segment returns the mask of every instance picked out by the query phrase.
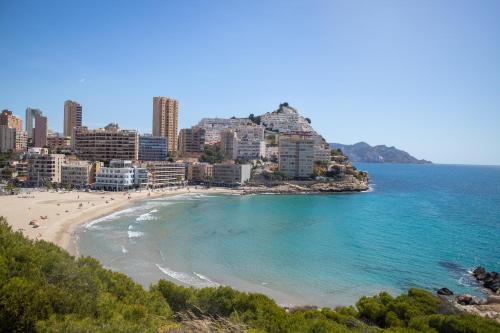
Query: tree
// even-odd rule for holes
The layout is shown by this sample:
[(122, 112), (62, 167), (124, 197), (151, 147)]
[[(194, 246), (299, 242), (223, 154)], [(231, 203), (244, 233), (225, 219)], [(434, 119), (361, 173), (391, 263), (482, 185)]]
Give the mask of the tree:
[(311, 124), (311, 119), (309, 118), (305, 118), (306, 121), (310, 124)]

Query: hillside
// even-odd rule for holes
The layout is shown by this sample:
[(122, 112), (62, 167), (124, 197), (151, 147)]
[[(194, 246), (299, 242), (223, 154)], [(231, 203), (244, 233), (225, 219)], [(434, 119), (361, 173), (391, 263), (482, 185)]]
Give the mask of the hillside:
[(363, 141), (352, 145), (347, 145), (336, 143), (330, 143), (331, 149), (341, 149), (344, 154), (347, 155), (352, 162), (390, 163), (415, 164), (427, 164), (432, 162), (422, 159), (418, 159), (412, 156), (408, 153), (402, 150), (384, 145), (371, 146)]
[(465, 314), (455, 315), (440, 314), (443, 304), (440, 299), (423, 290), (411, 289), (407, 293), (394, 298), (386, 293), (371, 297), (362, 297), (354, 307), (345, 307), (334, 310), (309, 307), (288, 310), (280, 307), (265, 295), (240, 292), (228, 287), (195, 289), (182, 287), (167, 281), (161, 280), (147, 291), (123, 274), (104, 269), (98, 261), (89, 257), (75, 258), (57, 246), (44, 241), (33, 241), (26, 238), (19, 232), (13, 232), (10, 226), (0, 216), (0, 332), (161, 332), (165, 333), (196, 332), (347, 332), (414, 332), (418, 331), (455, 333), (464, 332), (500, 332), (500, 325), (492, 320)]

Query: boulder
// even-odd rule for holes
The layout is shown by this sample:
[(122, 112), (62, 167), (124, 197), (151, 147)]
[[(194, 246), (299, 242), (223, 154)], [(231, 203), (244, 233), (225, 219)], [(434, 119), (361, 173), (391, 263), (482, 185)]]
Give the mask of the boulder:
[(442, 295), (449, 296), (453, 295), (453, 292), (449, 289), (445, 287), (443, 288), (441, 288), (437, 290), (437, 294)]
[(479, 298), (466, 294), (458, 296), (457, 297), (456, 299), (459, 304), (464, 305), (479, 305), (481, 304), (481, 300)]

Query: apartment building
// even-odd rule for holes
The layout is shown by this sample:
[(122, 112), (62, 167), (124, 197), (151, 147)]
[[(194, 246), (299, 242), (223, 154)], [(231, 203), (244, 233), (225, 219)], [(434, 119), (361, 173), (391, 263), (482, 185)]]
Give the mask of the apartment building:
[(101, 167), (96, 174), (96, 180), (92, 188), (109, 191), (120, 191), (137, 188), (146, 188), (149, 182), (147, 169), (143, 168), (134, 167), (132, 160), (110, 160), (110, 167)]
[(34, 118), (35, 126), (33, 130), (33, 146), (36, 147), (46, 147), (47, 145), (48, 127), (48, 121), (47, 117), (44, 117), (41, 112), (35, 114)]
[(4, 125), (0, 125), (0, 153), (8, 153), (8, 152), (16, 150), (16, 129), (12, 128), (7, 127), (9, 126)]
[(221, 150), (224, 155), (228, 158), (233, 160), (237, 158), (238, 152), (238, 138), (234, 130), (230, 129), (226, 129), (220, 133), (220, 138)]
[(48, 135), (47, 140), (47, 146), (51, 151), (70, 150), (71, 148), (71, 137), (62, 135), (58, 133), (52, 133)]
[(213, 184), (221, 186), (237, 186), (242, 185), (250, 179), (252, 166), (249, 164), (236, 164), (222, 163), (220, 164), (214, 164), (213, 167), (213, 181), (212, 179)]
[(209, 182), (212, 180), (213, 176), (213, 165), (212, 165), (208, 163), (190, 163), (188, 166), (188, 170), (187, 172), (189, 181), (196, 184), (198, 183), (202, 183)]
[(36, 115), (41, 115), (42, 111), (39, 109), (29, 107), (26, 109), (25, 120), (25, 130), (29, 139), (33, 139), (34, 135), (34, 125), (33, 125), (35, 118)]
[(153, 136), (159, 136), (166, 137), (168, 141), (168, 152), (177, 152), (178, 136), (178, 120), (179, 104), (177, 100), (167, 97), (153, 97), (153, 108), (152, 131)]
[(78, 161), (74, 161), (72, 162), (63, 164), (61, 170), (61, 183), (70, 185), (76, 187), (82, 188), (86, 187), (95, 183), (96, 175), (104, 165), (100, 162)]
[(190, 128), (182, 129), (179, 134), (179, 152), (180, 156), (187, 157), (193, 157), (200, 156), (203, 151), (205, 144), (205, 137), (206, 129), (199, 127), (195, 126)]
[(62, 154), (48, 154), (46, 149), (40, 149), (38, 153), (33, 151), (27, 154), (26, 159), (28, 166), (28, 182), (33, 186), (42, 186), (43, 184), (48, 182), (53, 183), (61, 183), (61, 171), (65, 156)]
[(64, 103), (64, 136), (68, 137), (72, 137), (74, 129), (82, 126), (83, 111), (82, 107), (78, 102), (70, 100), (66, 100)]
[(166, 161), (167, 159), (168, 144), (167, 141), (168, 141), (166, 137), (157, 136), (153, 136), (149, 134), (139, 135), (139, 160), (144, 161)]
[(149, 186), (152, 188), (161, 188), (171, 186), (179, 185), (184, 183), (186, 179), (186, 165), (183, 163), (177, 163), (162, 161), (149, 161), (141, 164), (141, 167), (147, 170), (149, 175)]
[(253, 140), (247, 137), (238, 141), (237, 146), (237, 158), (243, 160), (254, 160), (259, 159), (265, 157), (266, 153), (266, 145), (264, 140)]
[(311, 135), (306, 133), (295, 133), (297, 134), (281, 135), (279, 139), (279, 170), (289, 176), (296, 178), (308, 178), (313, 174), (314, 168), (314, 148), (315, 142)]
[(110, 124), (103, 128), (91, 130), (86, 127), (80, 127), (75, 130), (75, 150), (77, 155), (80, 159), (87, 160), (108, 162), (114, 159), (129, 160), (138, 160), (139, 150), (139, 136), (136, 130), (121, 130), (117, 124)]
[(13, 115), (12, 111), (7, 110), (3, 110), (0, 114), (0, 125), (3, 125), (8, 127), (9, 128), (15, 129), (18, 131), (22, 131), (22, 120), (19, 118)]

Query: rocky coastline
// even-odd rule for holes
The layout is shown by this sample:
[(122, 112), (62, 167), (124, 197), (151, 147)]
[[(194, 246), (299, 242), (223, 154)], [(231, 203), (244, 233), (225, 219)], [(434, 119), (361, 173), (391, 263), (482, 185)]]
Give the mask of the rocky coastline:
[(478, 267), (470, 274), (483, 286), (483, 290), (487, 298), (485, 299), (467, 294), (461, 295), (455, 295), (449, 288), (441, 288), (437, 290), (437, 294), (449, 307), (449, 312), (463, 312), (481, 316), (495, 320), (500, 323), (500, 275), (496, 272), (487, 272), (484, 267)]
[(286, 181), (275, 183), (251, 183), (241, 187), (242, 193), (244, 195), (257, 194), (315, 194), (340, 193), (351, 193), (368, 191), (370, 189), (368, 180), (359, 180), (354, 178), (349, 180), (324, 182), (320, 181), (292, 181), (288, 182)]

